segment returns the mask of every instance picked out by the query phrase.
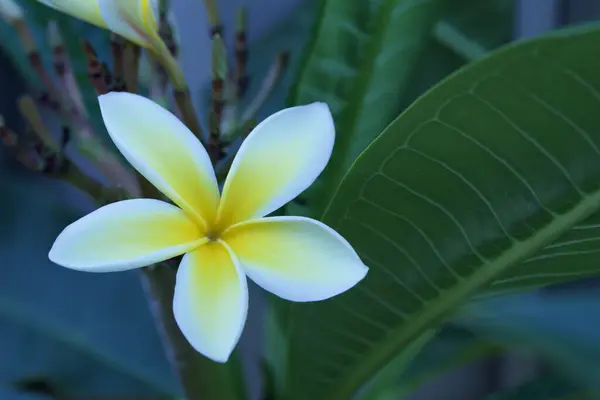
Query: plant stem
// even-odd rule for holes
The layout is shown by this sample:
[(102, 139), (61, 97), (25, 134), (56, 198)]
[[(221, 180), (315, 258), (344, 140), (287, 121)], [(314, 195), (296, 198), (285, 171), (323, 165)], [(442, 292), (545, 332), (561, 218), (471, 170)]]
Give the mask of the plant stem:
[(469, 62), (473, 61), (482, 57), (489, 51), (484, 47), (464, 34), (447, 22), (441, 21), (436, 24), (433, 34), (433, 37), (439, 42)]
[(133, 42), (126, 42), (123, 54), (123, 77), (127, 92), (136, 93), (138, 89), (138, 75), (141, 52), (141, 47)]
[(247, 122), (255, 117), (258, 111), (266, 102), (282, 76), (289, 62), (289, 52), (284, 51), (277, 54), (275, 60), (264, 79), (262, 83), (259, 91), (243, 114), (241, 125), (245, 125)]
[[(208, 376), (200, 372), (209, 370), (208, 365), (213, 362), (203, 357), (192, 348), (181, 332), (174, 318), (171, 305), (174, 293), (176, 270), (165, 262), (158, 265), (142, 269), (141, 276), (142, 283), (148, 299), (151, 311), (154, 317), (169, 360), (180, 380), (183, 387), (185, 398), (191, 400), (214, 399), (208, 394), (213, 390), (212, 386), (218, 383), (226, 384), (228, 379), (225, 365), (218, 366), (210, 365), (210, 369), (218, 369), (217, 375)], [(234, 388), (231, 389), (232, 395), (227, 398), (233, 398)]]
[(207, 150), (214, 165), (220, 160), (222, 147), (221, 144), (221, 122), (225, 101), (224, 96), (225, 86), (225, 82), (227, 78), (228, 72), (226, 49), (224, 42), (219, 34), (215, 34), (212, 38), (211, 61), (211, 76), (212, 80), (211, 105), (209, 113), (209, 136)]
[(239, 101), (245, 94), (248, 86), (249, 80), (247, 73), (248, 52), (246, 32), (247, 28), (247, 17), (245, 8), (240, 8), (238, 11), (235, 37), (235, 52), (236, 68), (235, 73), (236, 93), (236, 97)]
[(174, 95), (175, 101), (180, 111), (183, 121), (186, 125), (196, 136), (204, 145), (206, 145), (196, 114), (195, 110), (192, 103), (188, 89), (186, 88), (180, 90), (174, 89)]

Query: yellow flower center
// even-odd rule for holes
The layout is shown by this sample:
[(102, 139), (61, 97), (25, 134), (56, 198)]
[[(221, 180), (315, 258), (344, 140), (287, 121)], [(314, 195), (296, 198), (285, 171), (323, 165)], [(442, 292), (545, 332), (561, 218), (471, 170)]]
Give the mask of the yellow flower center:
[(210, 242), (214, 242), (218, 240), (219, 240), (220, 234), (222, 232), (216, 231), (212, 231), (212, 230), (208, 232), (207, 232), (206, 236)]

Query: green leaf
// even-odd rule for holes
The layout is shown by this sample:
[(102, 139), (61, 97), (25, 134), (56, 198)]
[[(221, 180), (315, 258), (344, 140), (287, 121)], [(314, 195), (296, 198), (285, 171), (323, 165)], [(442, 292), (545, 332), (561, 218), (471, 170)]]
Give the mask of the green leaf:
[(442, 322), (455, 308), (492, 282), (505, 287), (534, 283), (539, 285), (596, 275), (600, 272), (594, 240), (600, 205), (600, 96), (600, 29), (590, 26), (558, 32), (535, 40), (510, 45), (459, 71), (424, 95), (382, 133), (357, 160), (339, 188), (323, 219), (352, 243), (370, 269), (366, 279), (355, 288), (325, 303), (292, 305), (288, 394), (293, 398), (346, 399), (425, 330)]
[(319, 180), (303, 194), (307, 202), (307, 207), (296, 204), (289, 204), (289, 214), (320, 215), (333, 191), (354, 160), (386, 125), (401, 111), (402, 94), (410, 80), (411, 73), (425, 47), (431, 31), (441, 11), (442, 0), (378, 0), (366, 1), (324, 0), (322, 5), (318, 22), (305, 60), (290, 96), (291, 103), (295, 105), (323, 101), (328, 104), (335, 118), (338, 135), (334, 152), (328, 166)]
[(523, 349), (534, 352), (552, 364), (556, 370), (583, 386), (600, 390), (600, 344), (597, 339), (600, 328), (600, 316), (597, 311), (600, 300), (598, 289), (594, 287), (586, 289), (538, 291), (471, 302), (459, 309), (459, 313), (453, 321), (454, 324), (469, 330), (483, 339), (515, 349)]

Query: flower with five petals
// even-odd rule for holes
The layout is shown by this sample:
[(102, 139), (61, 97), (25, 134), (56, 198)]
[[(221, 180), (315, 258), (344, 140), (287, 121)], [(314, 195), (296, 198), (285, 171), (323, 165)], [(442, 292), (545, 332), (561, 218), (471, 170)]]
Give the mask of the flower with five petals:
[(324, 168), (331, 154), (335, 135), (333, 121), (328, 108), (323, 102), (285, 109), (267, 118), (254, 129), (243, 143), (235, 157), (221, 193), (208, 154), (189, 129), (172, 114), (146, 98), (128, 93), (110, 93), (99, 97), (100, 108), (107, 130), (118, 149), (135, 168), (176, 205), (154, 199), (135, 199), (122, 201), (102, 207), (65, 228), (56, 240), (49, 254), (51, 261), (68, 268), (91, 272), (123, 271), (150, 265), (184, 254), (177, 273), (173, 307), (175, 319), (183, 334), (197, 351), (218, 362), (225, 362), (235, 347), (243, 330), (248, 308), (247, 277), (266, 290), (290, 301), (309, 302), (324, 300), (350, 289), (365, 277), (368, 270), (348, 242), (332, 229), (320, 222), (309, 218), (286, 216), (265, 217), (291, 200), (311, 185)]

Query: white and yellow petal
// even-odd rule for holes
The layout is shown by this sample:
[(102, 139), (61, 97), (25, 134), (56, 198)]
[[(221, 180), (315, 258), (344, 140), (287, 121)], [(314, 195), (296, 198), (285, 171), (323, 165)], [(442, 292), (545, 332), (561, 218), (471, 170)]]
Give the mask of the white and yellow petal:
[(107, 27), (100, 10), (100, 0), (37, 0), (40, 2), (59, 11), (70, 15), (74, 17), (103, 28)]
[(158, 0), (99, 0), (100, 10), (103, 18), (109, 29), (144, 47), (152, 47), (155, 41), (159, 40), (157, 21), (156, 17), (158, 13)]
[(189, 129), (170, 112), (147, 98), (131, 93), (119, 92), (99, 96), (100, 109), (108, 132), (117, 147), (128, 161), (157, 188), (199, 223), (206, 227), (215, 219), (219, 200), (218, 186), (210, 159), (205, 149)]
[(232, 227), (225, 231), (222, 237), (235, 253), (248, 277), (264, 289), (285, 299), (298, 302), (319, 301), (335, 296), (351, 288), (364, 278), (368, 270), (349, 243), (334, 230), (318, 221), (301, 217), (274, 217), (245, 222)]
[(11, 23), (14, 21), (21, 20), (24, 18), (23, 10), (19, 4), (17, 4), (15, 0), (0, 0), (0, 17), (1, 17)]
[(248, 295), (246, 277), (239, 268), (237, 260), (225, 244), (218, 242), (210, 242), (201, 246), (196, 250), (185, 255), (178, 269), (173, 304), (174, 316), (180, 329), (188, 341), (199, 352), (216, 362), (226, 362), (239, 340), (246, 321), (248, 305)]
[(274, 114), (259, 124), (242, 144), (232, 164), (231, 169), (224, 185), (222, 199), (219, 209), (219, 226), (223, 228), (245, 220), (264, 216), (274, 211), (294, 198), (311, 185), (325, 167), (331, 155), (335, 136), (334, 123), (328, 107), (325, 103), (314, 103), (309, 105), (289, 108)]
[(175, 257), (195, 248), (205, 240), (201, 238), (197, 225), (179, 208), (162, 201), (147, 199), (136, 199), (122, 201), (104, 206), (80, 219), (65, 228), (55, 241), (49, 253), (50, 260), (64, 267), (90, 272), (105, 272), (126, 270), (146, 266)]

